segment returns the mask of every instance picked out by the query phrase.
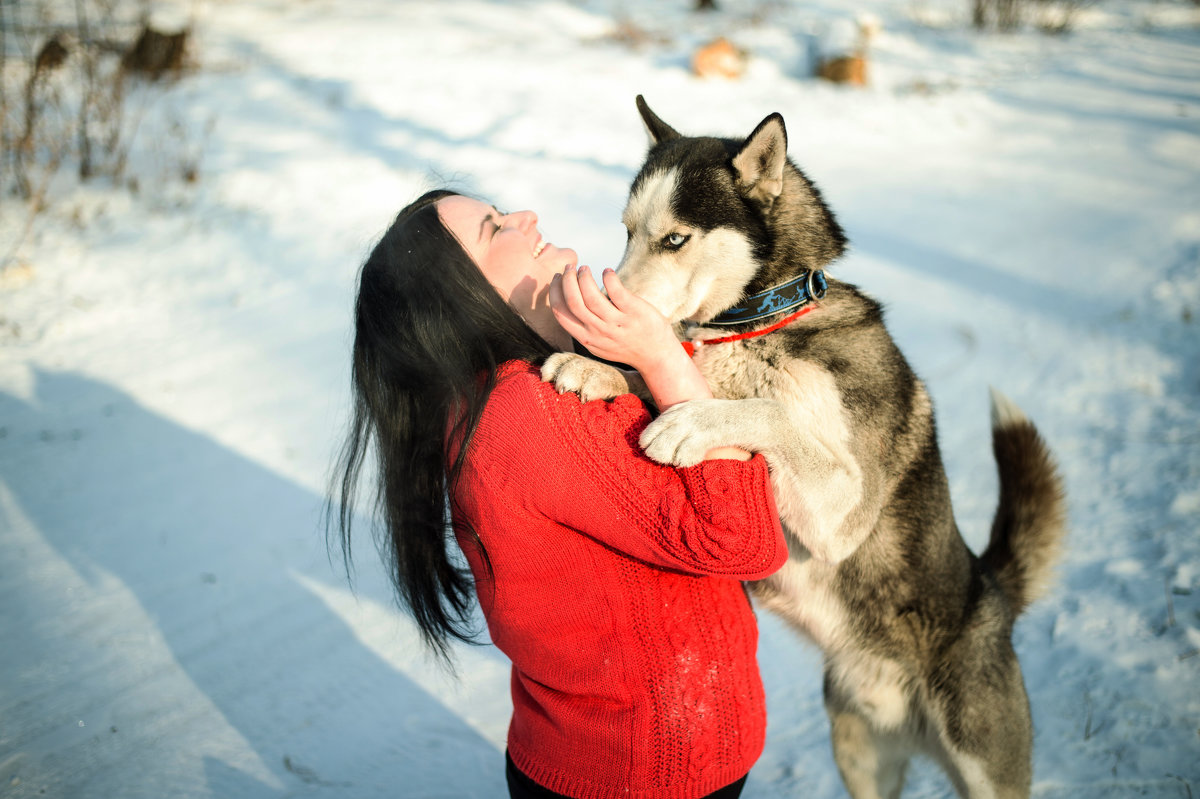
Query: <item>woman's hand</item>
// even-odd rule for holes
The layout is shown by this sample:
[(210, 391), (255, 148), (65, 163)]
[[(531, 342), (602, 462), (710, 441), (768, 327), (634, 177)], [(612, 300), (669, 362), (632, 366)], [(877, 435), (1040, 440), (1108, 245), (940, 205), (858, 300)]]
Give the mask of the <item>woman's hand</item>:
[[(597, 357), (630, 365), (639, 372), (660, 411), (664, 411), (676, 404), (695, 399), (710, 399), (712, 395), (707, 383), (676, 337), (668, 321), (648, 302), (626, 290), (613, 270), (606, 268), (602, 276), (608, 296), (601, 293), (586, 266), (577, 270), (570, 266), (552, 280), (549, 297), (551, 307), (559, 325)], [(748, 460), (751, 456), (749, 452), (733, 447), (716, 447), (705, 453), (704, 459), (729, 458)]]
[(646, 371), (655, 371), (661, 361), (674, 359), (682, 350), (667, 320), (649, 303), (625, 289), (613, 269), (604, 270), (602, 277), (608, 296), (601, 292), (592, 278), (589, 268), (585, 266), (578, 269), (569, 266), (552, 280), (549, 297), (551, 308), (559, 324), (594, 355), (603, 359), (628, 364), (645, 376)]

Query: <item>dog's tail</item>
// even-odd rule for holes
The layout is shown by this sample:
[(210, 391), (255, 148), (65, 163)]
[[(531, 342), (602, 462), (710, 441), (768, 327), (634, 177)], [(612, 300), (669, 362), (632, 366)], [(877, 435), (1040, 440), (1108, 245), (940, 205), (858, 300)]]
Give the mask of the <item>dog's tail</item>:
[(988, 546), (980, 559), (996, 573), (1002, 589), (1011, 604), (1015, 617), (1048, 588), (1065, 534), (1066, 504), (1064, 485), (1048, 448), (1033, 424), (1011, 400), (993, 389), (991, 395), (993, 447), (999, 474), (1000, 496)]

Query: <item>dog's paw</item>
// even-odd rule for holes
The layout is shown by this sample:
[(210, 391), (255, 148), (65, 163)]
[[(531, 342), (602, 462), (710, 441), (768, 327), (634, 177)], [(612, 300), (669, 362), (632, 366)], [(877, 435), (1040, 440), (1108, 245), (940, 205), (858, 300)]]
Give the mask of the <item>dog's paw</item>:
[(745, 419), (745, 400), (701, 399), (681, 403), (669, 409), (648, 425), (639, 438), (639, 444), (650, 458), (660, 463), (678, 466), (691, 466), (701, 462), (708, 451), (719, 447), (730, 446), (744, 447), (747, 439), (745, 431), (739, 430), (741, 420)]
[(629, 382), (621, 371), (609, 365), (572, 353), (559, 352), (552, 355), (545, 361), (541, 371), (542, 381), (554, 384), (559, 393), (573, 392), (579, 394), (582, 401), (586, 402), (597, 399), (609, 399), (630, 392)]

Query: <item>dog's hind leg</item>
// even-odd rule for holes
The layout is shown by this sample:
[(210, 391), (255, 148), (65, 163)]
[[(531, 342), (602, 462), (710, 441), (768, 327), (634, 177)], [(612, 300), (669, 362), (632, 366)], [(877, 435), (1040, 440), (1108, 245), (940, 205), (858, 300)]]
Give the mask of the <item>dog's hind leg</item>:
[(960, 795), (969, 799), (1029, 799), (1031, 788), (1031, 737), (1028, 722), (1028, 713), (1023, 691), (1020, 696), (993, 703), (980, 699), (979, 704), (987, 708), (981, 711), (988, 715), (990, 723), (986, 729), (976, 730), (977, 736), (971, 751), (950, 741), (944, 731), (933, 754), (953, 781)]
[(930, 753), (940, 761), (962, 795), (971, 799), (1025, 799), (1030, 795), (1032, 776), (1032, 727), (1030, 710), (1018, 661), (1007, 638), (1007, 630), (988, 629), (983, 622), (977, 634), (966, 636), (949, 650), (931, 690), (931, 725), (936, 731), (935, 750)]
[(904, 784), (908, 763), (913, 750), (912, 742), (906, 730), (882, 730), (852, 705), (842, 688), (837, 686), (827, 673), (825, 684), (826, 709), (831, 722), (831, 735), (834, 758), (848, 793), (855, 799), (898, 799)]
[(834, 759), (848, 792), (855, 799), (898, 799), (904, 783), (910, 752), (903, 737), (896, 733), (881, 732), (875, 729), (865, 717), (851, 710), (830, 713)]
[(931, 753), (951, 779), (959, 795), (968, 799), (1027, 799), (1030, 795), (1030, 774), (1028, 769), (1019, 768), (1012, 772), (1006, 771), (998, 759), (989, 756), (977, 757), (962, 751), (944, 748), (939, 752)]

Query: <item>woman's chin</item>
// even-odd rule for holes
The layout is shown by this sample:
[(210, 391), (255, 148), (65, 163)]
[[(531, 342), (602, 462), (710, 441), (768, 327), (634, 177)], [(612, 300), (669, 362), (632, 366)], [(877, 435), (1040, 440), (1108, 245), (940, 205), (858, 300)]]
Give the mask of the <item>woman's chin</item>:
[(547, 245), (546, 250), (539, 255), (537, 260), (550, 266), (553, 271), (558, 272), (562, 272), (567, 266), (578, 267), (578, 255), (573, 249), (567, 248), (559, 248), (552, 245)]

